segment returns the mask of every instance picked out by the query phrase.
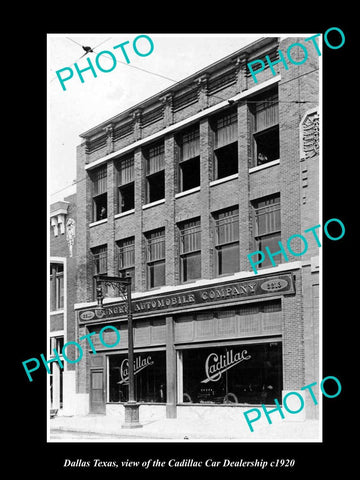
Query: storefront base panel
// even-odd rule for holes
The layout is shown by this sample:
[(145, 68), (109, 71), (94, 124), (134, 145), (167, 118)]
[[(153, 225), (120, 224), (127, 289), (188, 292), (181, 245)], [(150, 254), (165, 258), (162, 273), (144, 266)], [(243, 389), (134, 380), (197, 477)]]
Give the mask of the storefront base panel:
[(89, 394), (75, 394), (71, 396), (71, 403), (68, 397), (68, 400), (63, 411), (63, 415), (70, 416), (77, 416), (75, 415), (81, 416), (89, 414)]
[(60, 413), (66, 416), (77, 414), (75, 410), (77, 402), (76, 385), (75, 370), (65, 370), (63, 373), (63, 407)]
[[(304, 391), (294, 390), (289, 391), (283, 390), (282, 393), (282, 400), (283, 410), (285, 417), (284, 421), (290, 421), (300, 422), (306, 420), (306, 400), (304, 397)], [(303, 399), (303, 405), (299, 397), (300, 395)], [(284, 397), (286, 397), (285, 401), (286, 403), (286, 409), (284, 403)], [(293, 411), (295, 413), (289, 413)]]
[[(139, 409), (139, 419), (140, 423), (153, 421), (160, 420), (166, 418), (166, 405), (148, 405), (140, 404)], [(125, 421), (125, 408), (123, 404), (106, 404), (106, 415), (119, 417), (119, 421), (121, 422)]]
[[(244, 413), (252, 409), (258, 409), (262, 413), (258, 423), (263, 421), (267, 422), (266, 416), (260, 405), (236, 406), (217, 406), (195, 405), (179, 405), (177, 408), (177, 418), (181, 420), (196, 420), (200, 419), (206, 421), (231, 421), (238, 422), (240, 418), (242, 422), (245, 418)], [(277, 405), (267, 405), (266, 408), (268, 412), (274, 410), (274, 412), (269, 415), (272, 423), (283, 422), (303, 422), (307, 419), (305, 413), (305, 408), (297, 414), (291, 414), (282, 407), (284, 418), (282, 418), (279, 412), (275, 411)], [(298, 403), (292, 407), (288, 401), (288, 406), (294, 410), (298, 409)], [(255, 416), (255, 411), (248, 415), (252, 418)]]

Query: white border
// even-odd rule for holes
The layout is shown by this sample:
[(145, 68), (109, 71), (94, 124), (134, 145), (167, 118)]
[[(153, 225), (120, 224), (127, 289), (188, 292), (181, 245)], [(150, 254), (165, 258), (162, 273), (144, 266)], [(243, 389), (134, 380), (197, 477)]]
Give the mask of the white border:
[[(228, 102), (217, 104), (216, 110), (208, 109), (198, 116), (193, 117), (161, 131), (158, 135), (149, 137), (134, 143), (118, 151), (104, 157), (86, 166), (85, 169), (89, 169), (116, 157), (169, 132), (177, 129), (201, 117), (226, 106)], [(291, 440), (273, 439), (252, 439), (247, 437), (243, 442), (236, 440), (202, 439), (185, 441), (193, 443), (274, 443), (316, 443), (323, 442), (322, 434), (323, 416), (323, 396), (319, 394), (319, 406), (320, 440), (306, 439)], [(323, 157), (322, 138), (323, 124), (322, 120), (323, 108), (323, 72), (322, 55), (319, 59), (319, 106), (320, 128), (319, 175), (319, 211), (320, 223), (322, 224), (323, 191), (322, 184), (323, 171), (322, 166)], [(323, 365), (322, 359), (323, 351), (323, 311), (322, 307), (323, 293), (322, 277), (323, 273), (323, 255), (321, 250), (320, 255), (319, 301), (319, 379), (322, 379)], [(306, 38), (315, 34), (313, 33), (261, 34), (225, 34), (229, 37), (249, 38), (262, 36), (269, 37), (302, 37)], [(231, 100), (238, 100), (280, 80), (280, 74), (269, 82), (264, 82), (246, 91), (246, 95), (242, 94), (237, 95)], [(186, 36), (217, 38), (220, 34), (151, 34), (154, 38), (159, 37), (177, 36), (181, 37)], [(47, 443), (69, 443), (69, 440), (50, 440), (49, 408), (46, 409)], [(133, 438), (120, 439), (111, 443), (138, 443), (149, 441), (145, 438)], [(119, 35), (117, 34), (98, 34), (86, 33), (76, 34), (70, 33), (74, 38), (84, 36), (103, 37), (107, 35)], [(48, 280), (48, 275), (50, 260), (50, 253), (49, 228), (47, 228), (47, 256), (48, 260), (46, 274)], [(70, 443), (94, 443), (93, 439), (82, 438), (78, 440), (72, 439)], [(47, 100), (47, 127), (50, 132), (50, 104)], [(50, 195), (48, 191), (47, 200), (47, 214), (46, 218), (50, 219)], [(49, 284), (47, 280), (47, 312), (49, 313)], [(48, 38), (63, 37), (67, 34), (47, 34)], [(166, 439), (166, 443), (179, 443), (183, 440), (175, 439)], [(47, 154), (50, 159), (50, 133), (47, 142)], [(90, 302), (85, 304), (75, 304), (73, 308), (81, 308), (81, 306), (90, 306)], [(164, 439), (152, 439), (151, 443), (164, 443)], [(96, 443), (108, 443), (109, 439), (97, 439)], [(319, 46), (322, 51), (323, 35), (320, 34)], [(47, 385), (46, 392), (48, 403), (50, 400), (50, 393)], [(47, 170), (47, 184), (50, 184), (49, 168)], [(49, 321), (50, 317), (48, 313), (47, 322), (47, 331), (49, 334)], [(64, 328), (68, 316), (64, 313)], [(48, 46), (47, 51), (48, 64), (50, 55)], [(270, 272), (275, 272), (277, 267), (273, 267)], [(66, 289), (64, 295), (64, 304), (65, 302)], [(150, 291), (151, 296), (156, 292)], [(65, 328), (64, 337), (67, 336)], [(265, 268), (261, 273), (266, 272)], [(321, 232), (320, 242), (322, 238)]]

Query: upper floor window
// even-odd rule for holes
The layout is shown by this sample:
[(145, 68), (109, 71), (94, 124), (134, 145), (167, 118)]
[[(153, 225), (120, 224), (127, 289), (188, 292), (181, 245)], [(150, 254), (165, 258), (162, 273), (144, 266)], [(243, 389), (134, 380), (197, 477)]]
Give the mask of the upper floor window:
[(147, 247), (146, 254), (147, 276), (147, 288), (154, 288), (160, 286), (165, 285), (165, 229), (161, 228), (153, 231), (146, 234), (146, 239)]
[(179, 226), (180, 236), (180, 265), (181, 281), (185, 282), (201, 278), (201, 234), (200, 219), (196, 219), (184, 222)]
[(279, 159), (280, 155), (279, 144), (279, 119), (278, 96), (277, 90), (272, 90), (253, 97), (249, 101), (249, 107), (251, 122), (252, 148), (252, 166), (258, 166), (271, 161)]
[(64, 265), (61, 263), (51, 263), (50, 268), (50, 310), (53, 311), (65, 308), (64, 307)]
[(146, 163), (146, 202), (151, 203), (155, 201), (163, 199), (165, 196), (165, 176), (164, 145), (163, 143), (159, 143), (148, 148), (145, 153)]
[(223, 114), (215, 119), (214, 124), (215, 136), (213, 174), (213, 180), (219, 179), (238, 173), (238, 167), (237, 118), (237, 110), (233, 110)]
[(105, 165), (91, 173), (92, 183), (93, 212), (93, 221), (96, 221), (107, 218), (107, 166)]
[[(269, 247), (270, 251), (273, 252), (279, 251), (279, 245), (278, 243), (281, 239), (280, 196), (279, 194), (266, 197), (253, 202), (254, 210), (254, 223), (255, 221), (254, 237), (255, 249), (265, 252), (265, 248)], [(265, 260), (258, 266), (260, 267), (273, 266), (268, 255), (265, 255)], [(277, 262), (280, 263), (281, 259)]]
[(200, 148), (199, 127), (197, 126), (183, 132), (179, 137), (180, 152), (179, 161), (179, 191), (181, 192), (200, 186)]
[(118, 248), (118, 264), (119, 276), (130, 276), (132, 279), (132, 291), (135, 287), (134, 283), (135, 275), (135, 241), (134, 237), (129, 237), (131, 238), (124, 239), (117, 242)]
[(134, 157), (132, 156), (127, 158), (121, 159), (117, 166), (117, 174), (118, 196), (117, 200), (118, 212), (119, 213), (125, 212), (134, 208)]
[(215, 240), (216, 262), (216, 274), (219, 275), (230, 274), (239, 271), (240, 267), (239, 246), (239, 222), (238, 207), (235, 207), (217, 212), (214, 216), (215, 220)]
[(98, 247), (91, 249), (92, 259), (92, 271), (94, 279), (93, 286), (93, 290), (94, 300), (96, 297), (96, 282), (95, 275), (107, 275), (107, 245), (103, 245)]

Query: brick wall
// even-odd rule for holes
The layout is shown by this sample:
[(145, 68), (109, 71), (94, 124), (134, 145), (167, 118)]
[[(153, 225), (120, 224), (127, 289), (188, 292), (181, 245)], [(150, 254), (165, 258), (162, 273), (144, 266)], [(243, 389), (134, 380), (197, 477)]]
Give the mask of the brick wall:
[[(316, 199), (318, 178), (317, 159), (313, 159), (306, 165), (310, 180), (306, 207), (302, 202), (304, 188), (300, 158), (299, 124), (306, 111), (318, 105), (318, 55), (309, 49), (309, 58), (304, 65), (289, 65), (288, 71), (279, 63), (275, 69), (280, 73), (279, 94), (280, 163), (249, 174), (251, 153), (250, 116), (246, 101), (240, 101), (237, 106), (238, 124), (238, 177), (230, 181), (210, 186), (212, 178), (214, 137), (208, 117), (199, 120), (200, 136), (200, 191), (176, 198), (178, 153), (173, 132), (165, 136), (165, 203), (144, 209), (145, 197), (144, 159), (141, 147), (136, 148), (134, 153), (135, 173), (135, 212), (115, 219), (115, 190), (113, 161), (108, 161), (108, 222), (90, 228), (92, 204), (90, 181), (84, 167), (87, 162), (102, 157), (98, 152), (86, 156), (84, 144), (78, 147), (78, 179), (87, 179), (78, 183), (78, 211), (77, 234), (78, 243), (77, 290), (77, 302), (84, 302), (92, 299), (92, 274), (90, 248), (105, 244), (108, 248), (108, 274), (115, 274), (115, 241), (135, 235), (135, 284), (137, 292), (146, 290), (146, 257), (144, 233), (159, 227), (165, 227), (166, 237), (166, 285), (175, 285), (179, 283), (179, 255), (177, 222), (196, 217), (201, 217), (202, 278), (214, 278), (214, 231), (211, 213), (225, 207), (239, 205), (240, 267), (242, 271), (252, 271), (246, 255), (254, 250), (252, 226), (252, 201), (274, 193), (281, 193), (281, 235), (285, 245), (289, 236), (300, 233), (306, 223), (317, 219), (318, 203)], [(305, 379), (304, 354), (304, 317), (303, 298), (312, 303), (315, 283), (307, 274), (304, 278), (299, 272), (297, 276), (297, 294), (283, 299), (284, 368), (284, 389), (300, 389), (304, 384)], [(204, 86), (200, 86), (199, 101), (175, 112), (171, 109), (172, 99), (164, 100), (164, 122), (159, 121), (141, 131), (138, 115), (134, 119), (134, 133), (116, 142), (112, 147), (119, 148), (161, 128), (195, 113), (220, 99), (206, 97)], [(222, 98), (255, 86), (251, 76), (245, 75), (244, 62), (239, 65), (237, 83), (216, 93)], [(258, 84), (274, 77), (268, 68), (258, 76)], [(302, 39), (289, 38), (282, 41), (279, 48), (285, 51), (290, 44)], [(311, 339), (311, 332), (306, 333), (306, 351), (317, 348)], [(301, 52), (292, 50), (292, 58), (300, 58)], [(294, 241), (291, 245), (296, 252), (302, 247)], [(312, 287), (303, 289), (304, 284), (310, 280)], [(86, 391), (86, 385), (80, 384), (80, 391)], [(309, 357), (311, 362), (317, 358), (313, 355)], [(84, 361), (79, 369), (84, 372)], [(79, 373), (80, 382), (85, 381)]]

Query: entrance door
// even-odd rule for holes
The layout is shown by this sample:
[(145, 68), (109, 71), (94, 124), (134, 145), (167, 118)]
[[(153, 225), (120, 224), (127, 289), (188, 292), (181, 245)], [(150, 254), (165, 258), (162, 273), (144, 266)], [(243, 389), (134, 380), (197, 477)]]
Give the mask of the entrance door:
[(104, 380), (104, 369), (98, 370), (90, 370), (90, 413), (105, 414), (105, 403)]

